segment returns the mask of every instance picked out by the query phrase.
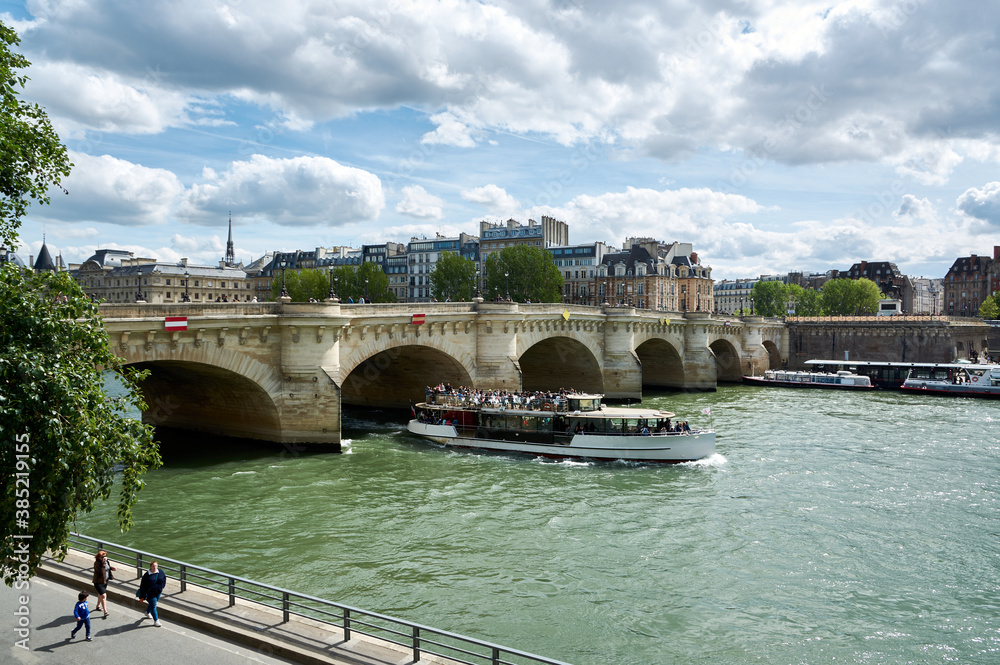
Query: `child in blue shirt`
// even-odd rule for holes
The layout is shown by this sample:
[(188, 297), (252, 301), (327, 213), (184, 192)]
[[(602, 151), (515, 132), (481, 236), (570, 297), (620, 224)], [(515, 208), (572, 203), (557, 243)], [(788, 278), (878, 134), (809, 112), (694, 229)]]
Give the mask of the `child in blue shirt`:
[(76, 627), (71, 633), (70, 639), (73, 639), (82, 626), (86, 625), (86, 641), (92, 641), (91, 632), (91, 625), (89, 615), (89, 608), (87, 602), (88, 594), (82, 591), (78, 596), (78, 602), (74, 607), (74, 616), (77, 621)]

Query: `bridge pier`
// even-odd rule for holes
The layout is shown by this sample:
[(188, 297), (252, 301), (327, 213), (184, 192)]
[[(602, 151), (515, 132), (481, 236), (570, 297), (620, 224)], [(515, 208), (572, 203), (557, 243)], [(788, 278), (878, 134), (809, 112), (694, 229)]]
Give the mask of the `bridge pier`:
[(603, 376), (605, 396), (610, 399), (642, 399), (642, 364), (635, 351), (635, 337), (639, 324), (636, 309), (629, 307), (604, 307), (607, 321), (604, 327), (604, 361)]

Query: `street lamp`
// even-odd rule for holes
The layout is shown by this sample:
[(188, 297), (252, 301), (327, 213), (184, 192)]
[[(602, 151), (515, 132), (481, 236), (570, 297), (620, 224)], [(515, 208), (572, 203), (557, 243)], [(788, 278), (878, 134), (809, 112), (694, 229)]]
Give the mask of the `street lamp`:
[(504, 273), (505, 279), (505, 300), (510, 302), (509, 287), (509, 273), (506, 269)]
[(332, 265), (329, 270), (329, 290), (327, 299), (334, 302), (338, 301), (335, 289), (334, 278), (334, 270)]
[(280, 298), (290, 298), (289, 294), (286, 287), (285, 272), (286, 268), (282, 265), (282, 283), (281, 287)]
[(184, 291), (182, 295), (182, 302), (190, 302), (190, 299), (188, 291), (189, 273), (186, 271), (184, 274), (185, 279), (184, 282)]
[(366, 277), (365, 280), (366, 289), (365, 294), (365, 298), (367, 303), (371, 303), (369, 292), (369, 278)]

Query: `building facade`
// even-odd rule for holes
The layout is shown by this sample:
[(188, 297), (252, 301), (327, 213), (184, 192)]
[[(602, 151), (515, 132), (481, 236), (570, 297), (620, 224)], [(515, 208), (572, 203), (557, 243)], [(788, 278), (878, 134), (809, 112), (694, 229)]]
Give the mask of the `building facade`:
[(853, 265), (846, 273), (840, 273), (840, 277), (846, 277), (854, 280), (865, 278), (877, 284), (880, 290), (887, 298), (901, 300), (904, 313), (914, 312), (914, 300), (913, 287), (909, 277), (903, 274), (894, 263), (885, 261), (877, 261), (873, 262), (863, 261)]
[(446, 237), (439, 234), (434, 239), (420, 238), (412, 238), (406, 249), (409, 272), (409, 288), (406, 299), (407, 302), (428, 302), (434, 299), (430, 277), (442, 253), (449, 252), (470, 260), (478, 265), (480, 261), (480, 239), (462, 232), (458, 237)]
[(678, 312), (693, 311), (710, 312), (714, 310), (713, 282), (710, 267), (702, 266), (690, 243), (663, 243), (647, 238), (631, 238), (626, 240), (626, 249), (620, 252), (607, 254), (597, 268), (595, 279), (595, 290), (598, 302), (615, 305)]
[(565, 246), (569, 244), (569, 229), (568, 224), (548, 216), (542, 216), (540, 223), (530, 218), (527, 225), (523, 225), (511, 218), (504, 223), (492, 223), (485, 221), (480, 222), (480, 246), (481, 262), (485, 263), (488, 256), (505, 248), (520, 245), (524, 245), (541, 248), (547, 248), (553, 246)]
[(603, 241), (587, 244), (568, 246), (552, 246), (548, 248), (553, 257), (554, 262), (564, 276), (563, 303), (598, 305), (595, 279), (597, 267), (608, 253), (619, 251), (614, 248), (609, 248)]
[(944, 314), (951, 316), (978, 316), (979, 307), (990, 292), (990, 266), (993, 262), (990, 258), (973, 254), (972, 256), (957, 258), (944, 278)]
[(759, 279), (741, 279), (737, 280), (721, 280), (713, 284), (714, 303), (715, 311), (722, 314), (737, 314), (741, 309), (749, 311), (751, 294), (754, 285)]
[(132, 253), (119, 250), (99, 250), (80, 266), (71, 266), (71, 272), (85, 293), (93, 299), (113, 303), (142, 302), (161, 304), (187, 302), (250, 302), (254, 296), (252, 285), (242, 268), (227, 266), (224, 260), (217, 266), (192, 265), (186, 258), (175, 263), (161, 262), (154, 259), (133, 257)]

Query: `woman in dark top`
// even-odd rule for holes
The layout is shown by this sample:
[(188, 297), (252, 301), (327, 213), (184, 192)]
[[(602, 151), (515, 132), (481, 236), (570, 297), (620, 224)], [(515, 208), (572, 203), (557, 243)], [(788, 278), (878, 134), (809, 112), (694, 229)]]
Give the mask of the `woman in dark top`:
[(166, 582), (166, 577), (164, 572), (158, 570), (158, 563), (154, 560), (150, 565), (149, 571), (144, 574), (141, 580), (137, 595), (140, 600), (146, 600), (148, 603), (148, 610), (146, 614), (146, 618), (153, 618), (155, 627), (162, 627), (158, 619), (157, 606), (158, 599), (164, 589)]

